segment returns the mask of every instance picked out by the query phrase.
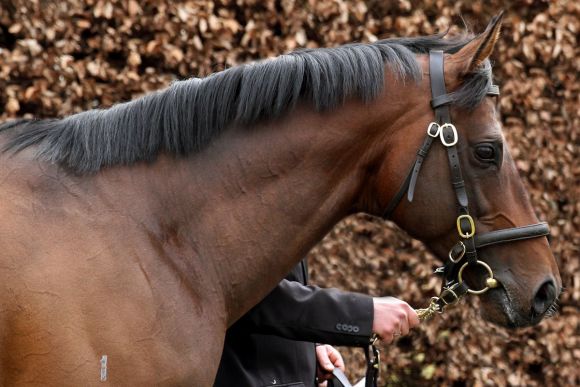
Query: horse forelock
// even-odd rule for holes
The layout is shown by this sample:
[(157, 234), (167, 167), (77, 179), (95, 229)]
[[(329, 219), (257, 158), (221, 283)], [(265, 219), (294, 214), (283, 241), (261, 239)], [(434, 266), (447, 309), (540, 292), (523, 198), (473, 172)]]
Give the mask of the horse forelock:
[[(341, 105), (348, 98), (358, 98), (364, 101), (371, 101), (383, 91), (385, 66), (397, 79), (419, 81), (422, 77), (421, 67), (416, 59), (416, 54), (425, 54), (435, 48), (451, 53), (455, 52), (469, 41), (470, 37), (462, 36), (448, 39), (440, 34), (426, 37), (386, 39), (367, 44), (357, 43), (337, 47), (299, 50), (279, 57), (240, 65), (206, 77), (173, 82), (167, 89), (149, 94), (136, 100), (115, 105), (108, 109), (94, 109), (59, 119), (23, 121), (1, 125), (0, 130), (19, 127), (4, 149), (18, 151), (33, 145), (37, 146), (36, 154), (40, 158), (60, 165), (78, 174), (95, 172), (104, 167), (116, 165), (127, 165), (140, 161), (151, 161), (162, 151), (176, 155), (185, 155), (202, 150), (228, 126), (234, 124), (246, 126), (262, 121), (280, 118), (300, 101), (306, 101), (319, 111), (326, 111)], [(472, 109), (482, 101), (491, 82), (491, 65), (487, 62), (479, 70), (467, 77), (460, 88), (453, 94), (454, 104)]]

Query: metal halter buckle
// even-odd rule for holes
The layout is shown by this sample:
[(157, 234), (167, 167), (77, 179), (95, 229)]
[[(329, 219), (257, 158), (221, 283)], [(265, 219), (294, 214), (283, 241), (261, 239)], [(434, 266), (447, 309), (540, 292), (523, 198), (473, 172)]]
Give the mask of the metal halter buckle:
[[(467, 239), (473, 237), (475, 233), (475, 224), (473, 219), (470, 215), (466, 214), (466, 215), (459, 215), (456, 221), (457, 229), (459, 234), (462, 238)], [(461, 221), (462, 219), (466, 219), (468, 220), (470, 225), (470, 229), (469, 231), (464, 233), (461, 227)]]
[[(450, 123), (446, 123), (440, 127), (439, 133), (441, 141), (444, 146), (449, 147), (456, 145), (458, 141), (458, 135), (456, 127), (452, 124)], [(453, 138), (450, 142), (447, 142), (445, 138), (445, 129), (449, 127), (452, 131), (454, 137)]]
[[(440, 125), (436, 122), (431, 122), (428, 127), (427, 130), (427, 134), (431, 137), (435, 138), (439, 136), (441, 129)], [(435, 131), (432, 130), (436, 129), (435, 130)]]
[(457, 263), (462, 259), (466, 252), (466, 247), (464, 243), (460, 241), (459, 244), (461, 246), (462, 250), (458, 255), (459, 256), (455, 257), (453, 255), (453, 247), (449, 252), (449, 258), (453, 263)]
[[(446, 306), (448, 305), (452, 305), (456, 303), (460, 300), (460, 298), (454, 290), (461, 284), (457, 283), (452, 286), (448, 287), (444, 287), (443, 291), (439, 297), (439, 298)], [(453, 295), (453, 300), (450, 302), (447, 301), (443, 295), (443, 293), (449, 294)]]
[[(487, 271), (489, 275), (486, 281), (486, 285), (483, 289), (477, 290), (467, 289), (468, 293), (478, 295), (487, 292), (489, 289), (498, 287), (498, 282), (493, 276), (493, 272), (490, 266), (486, 263), (482, 261), (478, 260), (474, 262), (484, 267)], [(460, 269), (458, 273), (458, 281), (461, 285), (463, 282), (462, 274), (464, 270), (470, 263), (466, 262)]]

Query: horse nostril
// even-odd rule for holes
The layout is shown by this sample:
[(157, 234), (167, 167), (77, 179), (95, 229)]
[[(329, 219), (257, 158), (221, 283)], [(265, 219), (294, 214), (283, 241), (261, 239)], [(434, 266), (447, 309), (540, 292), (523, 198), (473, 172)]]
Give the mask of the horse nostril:
[(556, 287), (552, 280), (548, 280), (540, 286), (535, 296), (533, 301), (532, 312), (532, 316), (535, 317), (542, 315), (546, 312), (555, 301), (557, 296)]

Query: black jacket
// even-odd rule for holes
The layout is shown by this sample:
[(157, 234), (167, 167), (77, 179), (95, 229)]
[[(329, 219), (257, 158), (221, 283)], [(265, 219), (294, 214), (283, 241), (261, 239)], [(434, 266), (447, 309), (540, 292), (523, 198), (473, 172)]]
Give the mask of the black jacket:
[(307, 281), (307, 269), (304, 260), (260, 303), (228, 329), (221, 361), (214, 387), (315, 386), (316, 364), (315, 343), (352, 346), (363, 346), (367, 344), (372, 333), (373, 309), (372, 298), (365, 295), (305, 285)]

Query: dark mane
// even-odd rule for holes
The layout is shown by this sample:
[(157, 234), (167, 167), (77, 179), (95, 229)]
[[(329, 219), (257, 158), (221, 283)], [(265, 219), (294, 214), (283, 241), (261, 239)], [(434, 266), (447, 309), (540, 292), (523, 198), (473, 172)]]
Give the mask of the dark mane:
[[(16, 128), (5, 150), (19, 151), (36, 144), (38, 158), (57, 164), (76, 173), (91, 173), (108, 166), (153, 160), (160, 151), (178, 155), (186, 155), (203, 149), (230, 124), (250, 125), (259, 121), (280, 118), (300, 101), (310, 102), (318, 111), (333, 109), (352, 96), (369, 102), (383, 90), (385, 65), (398, 79), (418, 81), (423, 75), (414, 55), (440, 49), (450, 53), (457, 51), (471, 39), (464, 37), (444, 39), (442, 34), (427, 37), (388, 39), (369, 44), (351, 44), (333, 48), (302, 50), (270, 59), (237, 66), (201, 79), (197, 78), (175, 82), (168, 88), (129, 102), (118, 104), (108, 109), (98, 109), (87, 111), (60, 119), (30, 120), (0, 125), (0, 130)], [(470, 75), (460, 90), (454, 93), (454, 103), (470, 109), (482, 101), (491, 82), (491, 69), (488, 62), (479, 72)]]

